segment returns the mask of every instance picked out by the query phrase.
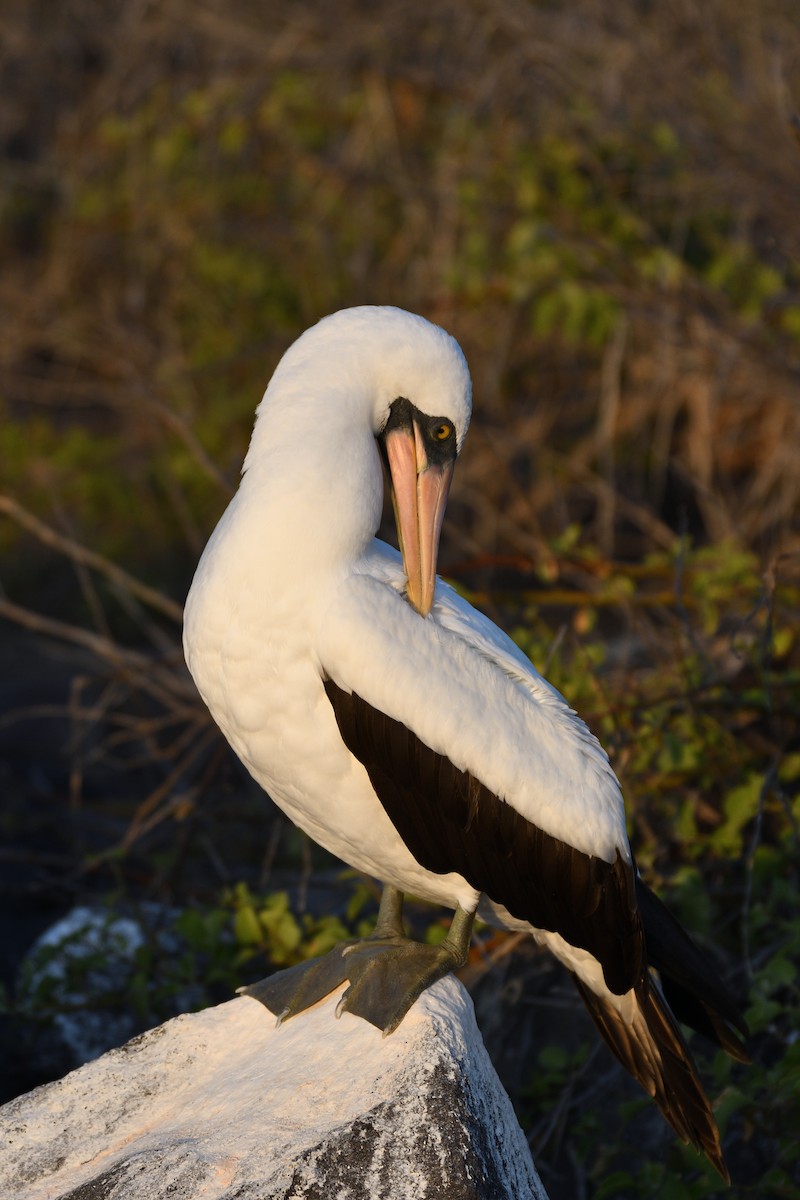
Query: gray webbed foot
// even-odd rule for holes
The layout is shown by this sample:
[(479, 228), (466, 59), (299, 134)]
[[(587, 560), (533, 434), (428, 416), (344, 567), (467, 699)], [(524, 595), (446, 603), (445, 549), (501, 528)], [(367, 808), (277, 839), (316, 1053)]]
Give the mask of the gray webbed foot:
[(413, 1004), (427, 988), (463, 963), (464, 957), (445, 943), (439, 946), (431, 946), (404, 939), (397, 938), (378, 941), (362, 941), (347, 947), (343, 956), (350, 984), (338, 1003), (336, 1016), (346, 1011), (365, 1019), (388, 1035), (398, 1027)]
[(367, 938), (342, 943), (321, 957), (295, 966), (241, 989), (240, 993), (257, 999), (276, 1015), (279, 1023), (306, 1010), (349, 980), (349, 985), (337, 1005), (336, 1016), (346, 1011), (365, 1019), (388, 1035), (396, 1029), (419, 996), (432, 984), (463, 964), (467, 958), (474, 916), (458, 907), (449, 934), (438, 947), (412, 941), (404, 935), (402, 923), (402, 894), (393, 888), (385, 887), (375, 929)]

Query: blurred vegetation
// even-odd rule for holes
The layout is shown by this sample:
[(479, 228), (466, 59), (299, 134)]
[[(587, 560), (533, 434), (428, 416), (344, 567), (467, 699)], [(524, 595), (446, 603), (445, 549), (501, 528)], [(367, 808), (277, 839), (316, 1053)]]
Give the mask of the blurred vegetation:
[[(794, 0), (709, 0), (708, 4), (529, 0), (396, 5), (253, 4), (72, 0), (51, 10), (32, 3), (5, 13), (0, 193), (0, 501), (4, 638), (12, 649), (21, 629), (71, 645), (75, 656), (60, 695), (3, 689), (8, 895), (108, 900), (119, 912), (146, 896), (174, 910), (180, 953), (142, 945), (124, 992), (144, 1023), (169, 1015), (174, 998), (216, 1001), (259, 964), (299, 962), (366, 918), (364, 888), (282, 824), (230, 759), (182, 668), (179, 610), (201, 548), (235, 487), (257, 400), (282, 351), (323, 314), (354, 303), (395, 303), (438, 320), (459, 338), (474, 372), (476, 414), (450, 502), (442, 569), (513, 635), (605, 741), (625, 789), (638, 862), (749, 1004), (755, 1066), (707, 1063), (738, 1197), (800, 1197), (798, 822), (800, 818), (800, 286), (799, 38)], [(532, 1030), (528, 1089), (514, 1097), (551, 1197), (720, 1196), (720, 1186), (608, 1069), (597, 1085), (594, 1033), (580, 1026), (571, 1043), (546, 1047)], [(65, 762), (44, 787), (17, 757), (19, 729), (49, 723)], [(505, 950), (482, 939), (470, 969), (481, 973)], [(430, 914), (418, 923), (433, 938), (444, 926)]]

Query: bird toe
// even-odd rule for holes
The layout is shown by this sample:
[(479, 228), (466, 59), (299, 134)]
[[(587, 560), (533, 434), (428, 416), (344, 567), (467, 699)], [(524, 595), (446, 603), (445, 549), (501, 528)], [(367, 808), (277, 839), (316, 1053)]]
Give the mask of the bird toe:
[(349, 943), (343, 943), (319, 958), (308, 961), (278, 972), (251, 985), (238, 989), (238, 993), (256, 999), (275, 1015), (279, 1024), (311, 1007), (329, 995), (348, 979), (343, 953)]

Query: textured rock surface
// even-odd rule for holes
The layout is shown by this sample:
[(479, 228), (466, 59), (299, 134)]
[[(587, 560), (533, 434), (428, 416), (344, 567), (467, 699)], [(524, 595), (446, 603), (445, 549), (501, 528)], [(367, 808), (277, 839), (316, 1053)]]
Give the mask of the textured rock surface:
[(334, 1019), (335, 996), (281, 1027), (257, 1001), (244, 997), (198, 1014), (179, 1017), (55, 1082), (0, 1108), (0, 1196), (27, 1200), (293, 1200), (546, 1200), (513, 1110), (490, 1063), (475, 1023), (471, 1003), (460, 984), (450, 977), (426, 992), (394, 1035), (385, 1039), (372, 1026), (348, 1014)]

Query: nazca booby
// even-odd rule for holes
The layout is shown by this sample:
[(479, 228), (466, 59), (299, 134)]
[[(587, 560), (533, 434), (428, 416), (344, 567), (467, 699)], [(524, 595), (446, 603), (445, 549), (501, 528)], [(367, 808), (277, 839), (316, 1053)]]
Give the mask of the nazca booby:
[[(679, 1137), (701, 1149), (726, 1176), (716, 1123), (676, 1019), (692, 1025), (742, 1061), (746, 1026), (705, 958), (638, 876), (627, 837), (622, 793), (606, 754), (588, 728), (508, 637), (435, 576), (438, 539), (452, 471), (471, 417), (471, 383), (466, 361), (456, 341), (435, 324), (393, 307), (362, 307), (335, 313), (304, 333), (282, 357), (259, 407), (240, 486), (202, 555), (186, 604), (184, 638), (186, 662), (213, 717), (249, 771), (291, 819), (322, 846), (385, 885), (375, 934), (245, 989), (284, 1020), (349, 981), (339, 1005), (391, 1033), (423, 990), (466, 959), (475, 913), (494, 925), (529, 932), (567, 966), (599, 1030), (621, 1062), (653, 1097)], [(439, 948), (406, 940), (401, 919), (404, 891), (455, 909), (450, 935)], [(376, 538), (383, 498), (382, 456), (390, 478), (402, 556)]]

